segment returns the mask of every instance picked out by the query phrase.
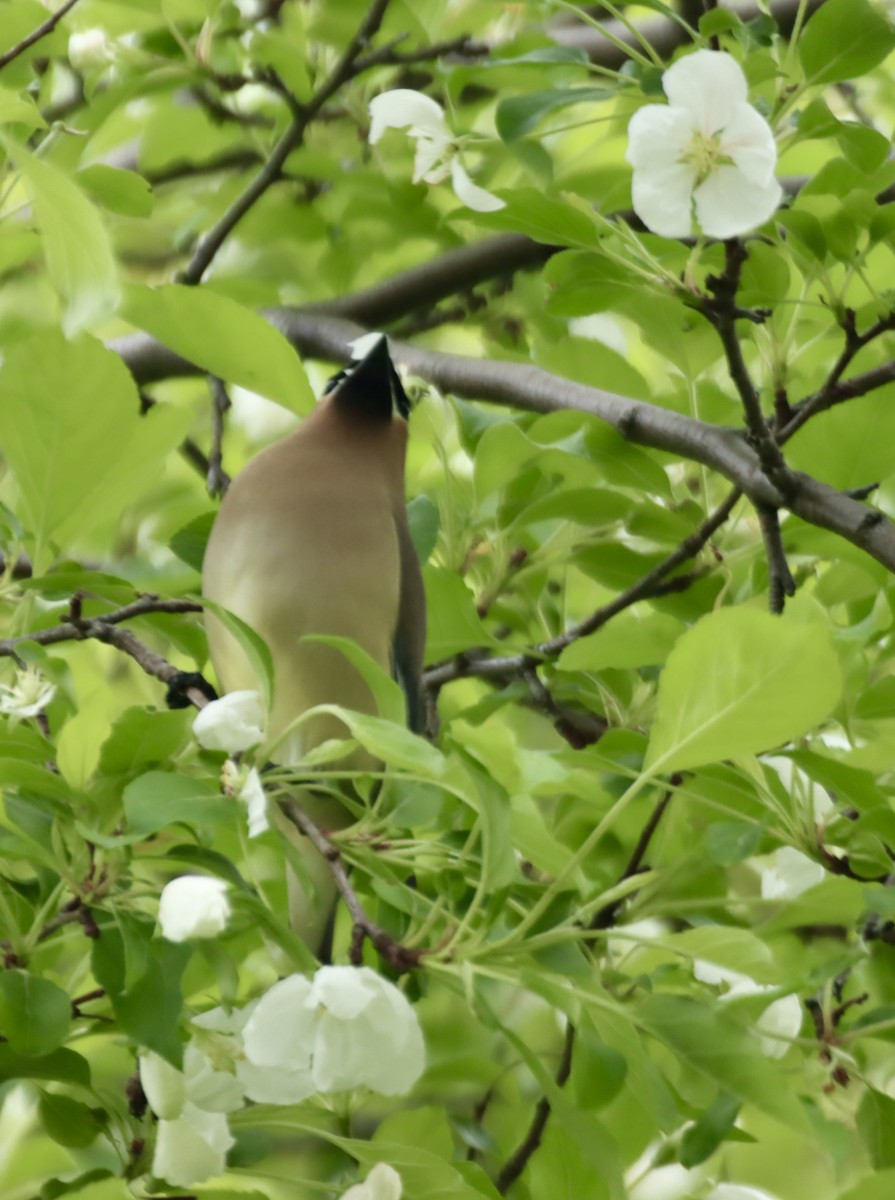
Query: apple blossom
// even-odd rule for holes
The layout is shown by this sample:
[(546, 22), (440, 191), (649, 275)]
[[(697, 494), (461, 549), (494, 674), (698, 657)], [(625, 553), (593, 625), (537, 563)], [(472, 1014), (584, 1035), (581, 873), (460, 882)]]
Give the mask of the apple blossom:
[(384, 1095), (400, 1095), (409, 1091), (425, 1067), (424, 1041), (414, 1010), (399, 989), (367, 967), (324, 966), (311, 982), (301, 975), (292, 975), (274, 985), (257, 1003), (247, 1021), (243, 1033), (246, 1058), (253, 1066), (290, 1072), (296, 1086), (305, 1075), (308, 1095), (314, 1092), (336, 1092), (363, 1086)]
[(80, 72), (105, 65), (113, 61), (115, 54), (114, 44), (102, 28), (91, 28), (73, 34), (69, 37), (67, 54), (69, 63), (73, 70)]
[(402, 1183), (400, 1175), (390, 1165), (383, 1163), (376, 1163), (370, 1171), (365, 1181), (349, 1188), (342, 1196), (340, 1200), (400, 1200), (402, 1193)]
[[(758, 1017), (755, 1027), (759, 1035), (761, 1052), (767, 1058), (780, 1058), (786, 1053), (792, 1040), (798, 1035), (802, 1024), (802, 1007), (798, 996), (792, 994), (775, 999)], [(760, 984), (749, 976), (697, 958), (692, 965), (695, 978), (710, 985), (726, 984), (728, 989), (721, 998), (725, 1001), (745, 996), (766, 994), (775, 990), (772, 986)]]
[(56, 685), (50, 682), (35, 668), (27, 667), (16, 671), (15, 682), (11, 685), (0, 685), (0, 713), (9, 715), (16, 718), (36, 717), (52, 700), (56, 691)]
[(770, 855), (770, 865), (761, 869), (761, 894), (763, 899), (793, 899), (822, 881), (826, 873), (822, 866), (791, 846), (783, 846)]
[(227, 1116), (222, 1113), (207, 1112), (187, 1102), (180, 1116), (173, 1120), (159, 1120), (152, 1166), (152, 1174), (176, 1187), (188, 1187), (222, 1173), (225, 1169), (227, 1151), (236, 1143), (229, 1130)]
[(374, 97), (369, 106), (371, 122), (369, 140), (371, 145), (377, 143), (387, 128), (408, 129), (408, 134), (416, 143), (413, 183), (441, 184), (450, 176), (455, 194), (464, 205), (476, 211), (489, 212), (505, 207), (504, 201), (472, 182), (461, 161), (461, 140), (454, 136), (448, 128), (443, 108), (433, 99), (413, 89), (393, 89)]
[(233, 1145), (226, 1114), (243, 1106), (243, 1089), (232, 1074), (215, 1070), (214, 1065), (198, 1044), (198, 1038), (194, 1036), (184, 1051), (184, 1071), (179, 1071), (153, 1051), (146, 1051), (139, 1056), (140, 1081), (150, 1107), (159, 1119), (152, 1173), (174, 1185), (189, 1186), (222, 1172), (225, 1166), (226, 1151)]
[(227, 885), (224, 881), (206, 876), (185, 875), (172, 880), (163, 888), (159, 903), (159, 921), (163, 937), (172, 942), (182, 942), (191, 938), (206, 938), (215, 936), (225, 928), (230, 914), (230, 905), (227, 895)]
[(255, 837), (267, 831), (270, 827), (267, 811), (267, 797), (257, 768), (253, 767), (249, 768), (241, 767), (231, 759), (227, 759), (222, 770), (221, 781), (226, 794), (234, 796), (247, 807), (248, 837)]
[(747, 80), (735, 59), (723, 51), (699, 50), (675, 62), (663, 75), (662, 81), (669, 105), (647, 105), (636, 112), (630, 121), (627, 160), (633, 167), (632, 195), (634, 210), (650, 230), (667, 237), (685, 237), (692, 233), (693, 207), (699, 227), (706, 235), (724, 240), (758, 227), (770, 218), (782, 199), (782, 190), (774, 177), (777, 153), (772, 131), (765, 120), (747, 101)]
[(199, 711), (193, 722), (193, 731), (200, 744), (207, 749), (226, 751), (231, 754), (240, 753), (260, 743), (264, 735), (265, 716), (259, 692), (251, 690), (243, 690), (229, 693), (218, 699), (210, 702)]

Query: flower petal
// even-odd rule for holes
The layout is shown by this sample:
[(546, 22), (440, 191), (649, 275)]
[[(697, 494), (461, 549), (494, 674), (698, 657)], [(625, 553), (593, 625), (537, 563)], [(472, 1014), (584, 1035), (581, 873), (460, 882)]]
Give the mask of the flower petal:
[(247, 807), (248, 836), (253, 838), (269, 830), (270, 825), (267, 813), (267, 796), (264, 790), (258, 770), (252, 767), (239, 793), (239, 800)]
[(663, 75), (662, 84), (670, 103), (687, 111), (691, 116), (695, 126), (707, 135), (717, 131), (727, 124), (738, 104), (746, 101), (748, 93), (747, 83), (741, 67), (732, 56), (722, 51), (699, 50), (676, 61)]
[(694, 197), (698, 222), (704, 233), (711, 237), (725, 239), (740, 235), (760, 226), (772, 216), (782, 199), (782, 189), (775, 179), (763, 186), (750, 181), (736, 166), (721, 166), (715, 168), (709, 176), (695, 191)]
[(691, 198), (696, 176), (695, 170), (685, 164), (678, 163), (658, 170), (635, 170), (632, 182), (632, 198), (634, 210), (647, 227), (653, 232), (668, 237), (687, 237), (692, 231)]
[(472, 182), (461, 163), (459, 157), (454, 157), (451, 163), (451, 172), (453, 189), (458, 199), (467, 207), (475, 211), (484, 212), (490, 212), (499, 210), (505, 207), (505, 202), (496, 196)]
[(315, 1093), (318, 1089), (310, 1070), (290, 1070), (275, 1066), (259, 1066), (247, 1061), (237, 1063), (236, 1071), (237, 1076), (248, 1098), (259, 1103), (288, 1104), (299, 1103)]
[(626, 159), (635, 169), (652, 170), (661, 169), (679, 163), (687, 146), (693, 137), (694, 127), (688, 113), (667, 106), (657, 105), (647, 105), (636, 112), (629, 123)]
[(790, 899), (798, 896), (824, 880), (826, 874), (823, 867), (791, 846), (782, 846), (771, 857), (771, 865), (761, 870), (761, 894), (763, 899)]
[(381, 137), (386, 128), (398, 128), (417, 127), (414, 136), (450, 137), (446, 124), (444, 110), (435, 100), (413, 89), (394, 89), (380, 94), (372, 99), (369, 105), (370, 123), (369, 144), (375, 144)]
[(160, 1119), (173, 1119), (180, 1115), (185, 1101), (185, 1081), (184, 1074), (153, 1051), (148, 1050), (138, 1056), (140, 1083), (152, 1112)]
[(416, 184), (422, 181), (435, 185), (445, 181), (450, 171), (448, 160), (451, 144), (450, 139), (442, 137), (436, 138), (425, 136), (417, 139), (412, 180)]
[(791, 994), (775, 1001), (761, 1014), (756, 1023), (756, 1029), (761, 1035), (761, 1049), (764, 1056), (771, 1058), (780, 1058), (788, 1051), (791, 1040), (798, 1036), (802, 1025), (802, 1006), (798, 996)]
[(260, 743), (264, 735), (264, 712), (259, 693), (252, 689), (232, 692), (204, 706), (193, 720), (193, 731), (200, 744), (207, 749), (224, 750), (231, 754), (242, 752)]
[(730, 157), (750, 182), (764, 187), (772, 180), (777, 160), (777, 148), (771, 128), (761, 115), (749, 104), (739, 104), (723, 129), (720, 139), (721, 152)]
[(224, 881), (204, 876), (184, 875), (173, 880), (164, 887), (160, 896), (158, 917), (163, 938), (173, 942), (182, 942), (192, 938), (206, 938), (215, 936), (225, 929), (231, 910), (227, 894), (228, 886)]
[(247, 1059), (256, 1066), (281, 1068), (287, 1071), (305, 1071), (309, 1067), (313, 1045), (315, 1018), (314, 1010), (305, 1004), (311, 992), (311, 984), (304, 976), (297, 974), (288, 977), (273, 985), (255, 1006), (243, 1029), (244, 1046)]
[(400, 1200), (402, 1193), (402, 1181), (400, 1175), (389, 1165), (385, 1163), (377, 1163), (370, 1171), (365, 1181), (349, 1188), (343, 1195), (341, 1200)]
[(229, 1131), (226, 1115), (206, 1112), (187, 1104), (183, 1116), (173, 1121), (164, 1120), (159, 1122), (156, 1145), (152, 1165), (152, 1173), (173, 1186), (188, 1187), (223, 1172), (226, 1164), (226, 1153), (236, 1142)]

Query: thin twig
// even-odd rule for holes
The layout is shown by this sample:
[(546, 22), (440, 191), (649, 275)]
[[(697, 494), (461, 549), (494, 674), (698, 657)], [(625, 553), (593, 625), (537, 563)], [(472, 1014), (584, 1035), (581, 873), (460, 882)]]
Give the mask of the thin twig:
[(292, 120), (256, 177), (226, 211), (217, 223), (200, 241), (190, 262), (181, 275), (181, 282), (191, 285), (199, 283), (229, 234), (256, 203), (278, 179), (287, 158), (302, 142), (307, 126), (329, 99), (357, 73), (356, 62), (362, 51), (379, 29), (390, 0), (374, 0), (333, 71), (305, 105), (297, 106)]
[(363, 940), (367, 939), (388, 964), (398, 973), (408, 972), (418, 966), (424, 951), (408, 949), (374, 922), (365, 912), (352, 886), (339, 850), (295, 801), (287, 800), (280, 803), (285, 814), (308, 839), (321, 855), (330, 871), (334, 882), (347, 907), (354, 925), (352, 960), (359, 965)]
[(725, 269), (721, 276), (710, 276), (706, 283), (712, 297), (703, 304), (703, 311), (716, 330), (723, 346), (730, 376), (740, 397), (743, 406), (750, 443), (754, 446), (765, 473), (782, 490), (791, 484), (791, 474), (764, 418), (758, 394), (745, 363), (736, 327), (737, 318), (748, 314), (737, 307), (736, 298), (742, 271), (748, 253), (741, 239), (733, 238), (725, 242)]
[[(642, 868), (643, 861), (651, 841), (676, 789), (682, 783), (682, 775), (676, 774), (669, 779), (670, 786), (657, 803), (643, 829), (629, 861), (618, 880), (619, 884), (639, 873)], [(590, 922), (589, 928), (593, 930), (604, 930), (613, 926), (626, 901), (616, 899), (597, 911)]]
[(221, 497), (225, 494), (230, 482), (230, 477), (222, 468), (222, 446), (226, 413), (232, 405), (224, 382), (216, 376), (210, 376), (209, 383), (212, 395), (212, 440), (208, 458), (207, 479), (208, 492), (213, 497)]
[(769, 573), (769, 608), (772, 613), (778, 614), (784, 612), (785, 598), (795, 594), (796, 584), (788, 565), (783, 545), (777, 509), (759, 504), (756, 508), (766, 553)]
[(50, 645), (68, 641), (95, 638), (108, 641), (108, 631), (125, 621), (155, 613), (178, 614), (203, 611), (201, 605), (191, 601), (176, 599), (162, 599), (152, 594), (143, 594), (136, 601), (97, 618), (83, 618), (79, 616), (62, 624), (0, 640), (0, 656), (15, 656), (17, 646), (26, 643)]
[[(495, 1182), (496, 1189), (501, 1195), (505, 1194), (522, 1173), (539, 1146), (551, 1111), (551, 1103), (547, 1097), (543, 1095), (537, 1104), (532, 1122), (523, 1140), (501, 1169)], [(570, 1022), (566, 1028), (562, 1058), (555, 1077), (556, 1086), (561, 1089), (568, 1080), (571, 1070), (575, 1038), (575, 1028)]]
[(684, 562), (696, 555), (728, 518), (742, 493), (734, 488), (722, 503), (665, 559), (612, 601), (596, 610), (587, 618), (554, 638), (536, 645), (524, 653), (496, 658), (472, 654), (461, 655), (429, 669), (423, 677), (426, 689), (435, 690), (456, 679), (472, 676), (488, 678), (519, 674), (536, 666), (545, 659), (553, 658), (574, 641), (598, 630), (617, 614), (641, 600), (649, 598), (676, 581), (665, 578)]
[(59, 22), (76, 4), (78, 0), (65, 0), (61, 7), (23, 39), (0, 56), (0, 71), (37, 42), (53, 31)]

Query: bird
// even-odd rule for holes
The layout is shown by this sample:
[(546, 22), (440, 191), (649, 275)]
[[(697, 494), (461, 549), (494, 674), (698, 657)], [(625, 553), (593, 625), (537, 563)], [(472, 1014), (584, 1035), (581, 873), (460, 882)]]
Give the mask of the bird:
[[(335, 704), (375, 715), (375, 699), (360, 673), (338, 649), (305, 638), (309, 635), (335, 635), (353, 640), (400, 683), (406, 698), (407, 725), (415, 732), (424, 732), (425, 714), (421, 682), (426, 634), (424, 583), (408, 525), (404, 481), (410, 403), (392, 361), (385, 336), (380, 336), (362, 357), (333, 378), (315, 407), (294, 432), (256, 456), (229, 486), (213, 525), (203, 561), (202, 596), (242, 619), (266, 642), (273, 660), (274, 679), (267, 734), (276, 744), (272, 757), (280, 764), (295, 763), (326, 739), (347, 737), (345, 725), (333, 714), (318, 714), (292, 729), (294, 719), (319, 704)], [(330, 870), (318, 852), (283, 817), (276, 822), (301, 855), (301, 871), (288, 873), (292, 925), (313, 951), (320, 953), (337, 897)], [(255, 669), (240, 644), (214, 612), (205, 611), (210, 657), (220, 686), (225, 692), (261, 688)], [(303, 790), (299, 800), (310, 817), (325, 828), (344, 826), (349, 819), (344, 807)], [(337, 766), (370, 770), (379, 764), (359, 747)]]

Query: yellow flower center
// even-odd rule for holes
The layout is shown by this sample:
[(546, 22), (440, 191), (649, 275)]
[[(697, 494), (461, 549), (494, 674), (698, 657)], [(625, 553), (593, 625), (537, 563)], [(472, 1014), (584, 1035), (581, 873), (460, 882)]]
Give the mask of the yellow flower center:
[(719, 135), (707, 135), (698, 130), (693, 133), (690, 141), (684, 149), (680, 161), (692, 167), (696, 173), (697, 179), (697, 185), (702, 183), (709, 175), (717, 164), (723, 161), (729, 161), (726, 156), (722, 153)]

